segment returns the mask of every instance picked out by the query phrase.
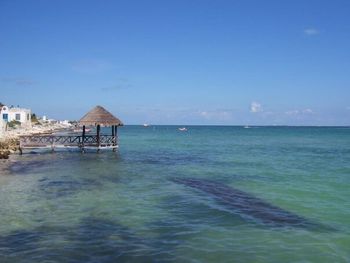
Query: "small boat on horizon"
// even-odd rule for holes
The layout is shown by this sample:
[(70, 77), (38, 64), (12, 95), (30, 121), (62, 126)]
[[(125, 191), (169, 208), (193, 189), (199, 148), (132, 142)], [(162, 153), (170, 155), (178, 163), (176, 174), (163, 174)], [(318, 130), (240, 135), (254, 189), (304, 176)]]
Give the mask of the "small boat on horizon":
[(186, 127), (182, 127), (177, 129), (180, 131), (187, 131), (187, 128)]
[[(72, 131), (78, 133), (79, 132), (83, 132), (83, 129), (75, 129)], [(87, 128), (86, 127), (85, 132), (89, 132), (92, 130)]]
[(151, 125), (146, 123), (142, 125), (145, 127), (149, 127)]

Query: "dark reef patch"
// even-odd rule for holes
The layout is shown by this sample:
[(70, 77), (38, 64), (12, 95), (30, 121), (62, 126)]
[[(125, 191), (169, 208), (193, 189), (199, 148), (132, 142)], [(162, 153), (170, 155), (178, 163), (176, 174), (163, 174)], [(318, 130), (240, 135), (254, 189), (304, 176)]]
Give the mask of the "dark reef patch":
[(311, 229), (331, 230), (330, 228), (313, 222), (303, 217), (269, 203), (251, 194), (228, 186), (212, 180), (186, 178), (173, 178), (172, 181), (201, 191), (213, 198), (231, 212), (240, 216), (245, 220), (256, 223), (262, 224), (273, 227), (291, 227)]
[(71, 179), (53, 180), (49, 180), (48, 178), (44, 178), (39, 180), (39, 187), (40, 191), (44, 193), (46, 197), (51, 198), (56, 198), (74, 194), (78, 191), (83, 190), (92, 190), (101, 185), (101, 183), (96, 180), (88, 179), (73, 180)]
[(162, 240), (157, 238), (148, 238), (142, 237), (136, 234), (129, 228), (114, 221), (90, 217), (83, 219), (78, 225), (69, 227), (54, 226), (50, 227), (42, 226), (30, 231), (15, 231), (4, 236), (0, 236), (0, 256), (1, 262), (92, 262), (162, 262), (172, 259), (168, 252), (169, 244), (164, 245)]

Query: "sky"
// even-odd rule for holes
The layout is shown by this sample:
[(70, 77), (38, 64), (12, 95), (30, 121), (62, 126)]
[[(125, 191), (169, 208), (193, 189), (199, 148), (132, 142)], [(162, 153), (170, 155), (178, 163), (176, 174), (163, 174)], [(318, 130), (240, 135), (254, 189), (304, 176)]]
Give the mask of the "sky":
[(103, 1), (77, 0), (0, 0), (0, 103), (29, 108), (39, 116), (45, 115), (50, 118), (76, 120), (96, 105), (101, 105), (128, 124), (245, 125), (350, 125), (350, 1), (346, 0), (306, 0), (267, 1), (255, 0), (146, 0)]

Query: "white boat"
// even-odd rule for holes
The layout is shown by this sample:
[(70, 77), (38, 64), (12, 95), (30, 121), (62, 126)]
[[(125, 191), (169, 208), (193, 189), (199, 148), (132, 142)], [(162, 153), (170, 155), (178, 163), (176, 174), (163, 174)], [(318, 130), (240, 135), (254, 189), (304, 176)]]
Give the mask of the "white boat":
[(142, 125), (145, 127), (149, 127), (151, 125), (146, 123)]
[(187, 131), (187, 128), (186, 127), (182, 127), (177, 129), (180, 131)]
[[(83, 129), (75, 129), (72, 131), (78, 133), (79, 132), (83, 132)], [(85, 129), (85, 132), (90, 132), (91, 130), (92, 129), (87, 129), (89, 128)]]

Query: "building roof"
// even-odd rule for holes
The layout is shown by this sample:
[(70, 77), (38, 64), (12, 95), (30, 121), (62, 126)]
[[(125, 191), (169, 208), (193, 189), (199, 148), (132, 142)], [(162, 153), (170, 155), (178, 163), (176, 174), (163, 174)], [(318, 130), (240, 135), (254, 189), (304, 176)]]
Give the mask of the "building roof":
[(113, 125), (117, 126), (121, 126), (124, 124), (119, 119), (114, 116), (109, 112), (101, 106), (96, 106), (81, 118), (79, 122), (80, 125), (91, 126), (95, 126), (99, 125), (104, 126), (113, 126)]

